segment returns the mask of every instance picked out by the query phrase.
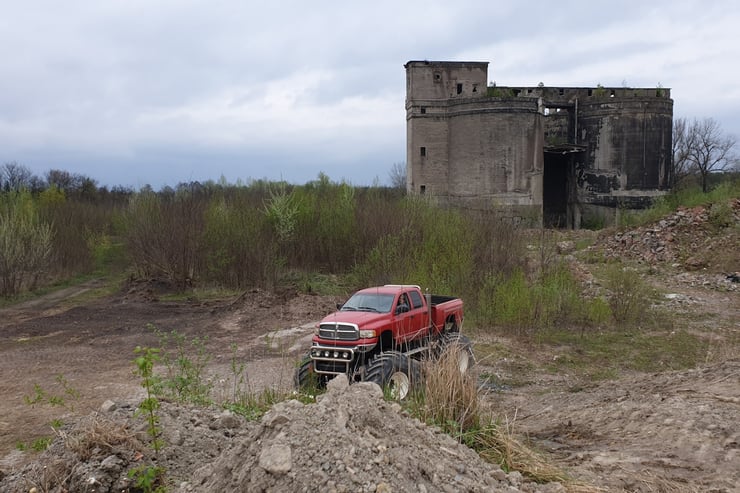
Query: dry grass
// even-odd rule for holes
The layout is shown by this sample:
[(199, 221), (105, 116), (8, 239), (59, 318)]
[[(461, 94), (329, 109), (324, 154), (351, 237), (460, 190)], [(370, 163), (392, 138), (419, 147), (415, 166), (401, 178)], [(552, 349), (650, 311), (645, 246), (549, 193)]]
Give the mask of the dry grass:
[(424, 421), (436, 423), (446, 429), (455, 427), (447, 431), (461, 433), (468, 429), (477, 427), (479, 423), (479, 405), (477, 383), (471, 372), (461, 373), (458, 367), (458, 360), (463, 349), (453, 345), (438, 359), (433, 360), (425, 367), (424, 401), (421, 410)]
[(539, 483), (558, 482), (563, 484), (567, 491), (575, 493), (587, 493), (604, 491), (589, 485), (573, 481), (559, 468), (554, 465), (543, 455), (523, 443), (515, 436), (513, 422), (497, 420), (482, 415), (483, 410), (479, 398), (479, 391), (475, 375), (470, 370), (463, 374), (459, 370), (458, 363), (460, 347), (452, 346), (438, 359), (431, 360), (425, 367), (424, 392), (411, 402), (415, 415), (426, 422), (435, 424), (479, 453), (484, 460), (499, 465), (506, 471), (518, 471), (531, 480)]
[(111, 452), (118, 449), (124, 449), (142, 453), (146, 448), (125, 425), (115, 422), (96, 414), (81, 418), (73, 430), (67, 432), (60, 430), (56, 431), (57, 435), (63, 440), (65, 447), (77, 455), (81, 460), (85, 461), (101, 451)]

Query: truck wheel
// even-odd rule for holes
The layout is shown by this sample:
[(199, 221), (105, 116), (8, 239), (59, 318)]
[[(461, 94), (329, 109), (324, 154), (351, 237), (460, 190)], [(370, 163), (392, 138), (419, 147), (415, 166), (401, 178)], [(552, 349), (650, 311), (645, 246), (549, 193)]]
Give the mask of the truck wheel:
[(439, 347), (439, 358), (454, 351), (455, 356), (457, 359), (457, 365), (461, 374), (464, 374), (474, 365), (475, 361), (471, 340), (458, 332), (445, 332), (440, 336)]
[(299, 365), (296, 369), (294, 375), (294, 386), (296, 390), (300, 391), (314, 389), (318, 389), (323, 387), (322, 383), (325, 383), (322, 377), (314, 371), (314, 363), (310, 356), (306, 355), (301, 360)]
[(421, 379), (421, 372), (418, 363), (405, 355), (396, 351), (390, 351), (381, 353), (368, 364), (364, 380), (376, 383), (383, 388), (388, 388), (392, 397), (397, 400), (404, 400)]

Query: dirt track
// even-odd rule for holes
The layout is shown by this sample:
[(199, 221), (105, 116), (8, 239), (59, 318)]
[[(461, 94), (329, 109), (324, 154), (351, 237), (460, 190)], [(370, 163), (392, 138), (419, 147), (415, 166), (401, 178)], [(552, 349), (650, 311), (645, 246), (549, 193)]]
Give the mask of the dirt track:
[[(0, 396), (0, 470), (12, 470), (30, 457), (15, 450), (18, 442), (30, 443), (36, 437), (51, 434), (47, 423), (56, 418), (68, 419), (98, 409), (105, 399), (128, 399), (141, 393), (131, 362), (136, 345), (156, 346), (159, 342), (147, 325), (153, 324), (163, 331), (175, 330), (188, 337), (208, 337), (207, 348), (214, 357), (209, 366), (212, 375), (227, 375), (231, 358), (230, 344), (236, 344), (238, 360), (246, 363), (250, 387), (290, 386), (293, 366), (311, 331), (304, 325), (333, 310), (334, 298), (289, 294), (278, 296), (254, 291), (237, 300), (208, 303), (155, 301), (157, 295), (148, 287), (138, 287), (117, 295), (66, 309), (61, 302), (66, 297), (58, 296), (0, 311)], [(601, 488), (617, 491), (739, 491), (740, 477), (740, 359), (730, 352), (707, 366), (693, 370), (652, 375), (634, 374), (575, 391), (568, 377), (551, 377), (536, 368), (523, 377), (529, 384), (487, 396), (488, 401), (501, 414), (514, 422), (515, 430), (527, 434), (538, 447), (551, 453), (571, 474)], [(738, 294), (685, 286), (682, 296), (695, 299), (705, 297), (707, 302), (690, 304), (687, 309), (696, 312), (692, 321), (698, 330), (718, 329), (725, 336), (739, 333)], [(27, 405), (23, 396), (32, 396), (36, 383), (50, 394), (62, 395), (56, 376), (61, 375), (80, 395), (79, 399), (66, 399), (66, 408)], [(509, 371), (493, 362), (478, 371)]]

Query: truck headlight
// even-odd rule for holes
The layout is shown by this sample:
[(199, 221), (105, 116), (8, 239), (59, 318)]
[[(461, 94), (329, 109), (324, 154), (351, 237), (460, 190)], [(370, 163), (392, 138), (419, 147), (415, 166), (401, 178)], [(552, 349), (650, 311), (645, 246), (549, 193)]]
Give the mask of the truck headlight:
[(360, 338), (375, 338), (376, 336), (376, 331), (374, 330), (364, 329), (366, 330), (360, 330), (359, 333)]

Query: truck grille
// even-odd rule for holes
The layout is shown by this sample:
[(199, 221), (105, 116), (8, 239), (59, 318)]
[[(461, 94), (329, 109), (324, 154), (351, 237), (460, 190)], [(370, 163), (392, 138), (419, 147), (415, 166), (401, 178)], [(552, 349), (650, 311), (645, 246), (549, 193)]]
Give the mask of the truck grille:
[(322, 323), (319, 328), (319, 337), (323, 339), (332, 340), (352, 341), (359, 339), (359, 329), (354, 325), (335, 323)]

